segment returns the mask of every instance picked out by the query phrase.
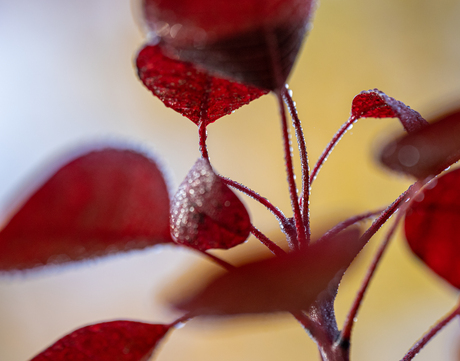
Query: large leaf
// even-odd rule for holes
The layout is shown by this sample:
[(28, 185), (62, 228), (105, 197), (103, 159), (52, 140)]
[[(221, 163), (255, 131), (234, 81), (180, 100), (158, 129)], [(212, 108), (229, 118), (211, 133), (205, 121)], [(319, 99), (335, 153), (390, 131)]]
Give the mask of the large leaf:
[(199, 315), (223, 315), (287, 311), (294, 312), (301, 310), (307, 310), (317, 298), (320, 293), (327, 290), (329, 285), (335, 289), (337, 283), (337, 279), (350, 264), (362, 247), (359, 237), (359, 230), (344, 231), (339, 236), (326, 239), (311, 246), (305, 251), (292, 252), (282, 257), (260, 260), (239, 267), (213, 280), (194, 296), (186, 301), (179, 303), (177, 307)]
[(160, 243), (172, 242), (169, 232), (169, 195), (162, 175), (154, 161), (143, 155), (130, 150), (108, 148), (88, 153), (75, 159), (62, 167), (34, 192), (12, 217), (0, 234), (0, 270), (25, 269), (47, 264), (78, 260), (131, 249), (142, 248)]
[(383, 164), (392, 169), (422, 179), (439, 173), (460, 159), (460, 108), (434, 120), (432, 123), (416, 132), (409, 134), (389, 143), (381, 152), (380, 159)]
[(201, 158), (194, 165), (179, 188), (171, 203), (171, 233), (174, 240), (178, 243), (187, 245), (197, 249), (204, 250), (215, 248), (228, 249), (245, 241), (249, 235), (251, 226), (249, 215), (244, 205), (227, 185), (226, 186), (215, 173), (207, 160)]
[(34, 357), (31, 361), (145, 361), (149, 359), (158, 343), (165, 335), (170, 328), (162, 324), (152, 324), (129, 321), (113, 321), (103, 323), (95, 324), (81, 328), (65, 336), (38, 355)]
[(384, 93), (376, 89), (372, 90), (364, 91), (353, 98), (351, 115), (354, 119), (371, 117), (374, 118), (391, 118), (395, 117), (399, 119), (407, 132), (410, 133), (414, 132), (428, 125), (428, 122), (418, 113), (403, 103), (388, 96)]
[(434, 187), (424, 190), (422, 197), (417, 197), (408, 210), (405, 220), (405, 233), (408, 244), (412, 250), (428, 267), (455, 287), (460, 288), (460, 168), (442, 176), (434, 183)]
[(172, 59), (165, 56), (160, 46), (147, 45), (140, 52), (137, 58), (137, 65), (139, 77), (147, 88), (166, 105), (188, 118), (198, 125), (202, 121), (210, 123), (267, 93), (268, 92), (256, 88), (213, 76), (204, 71), (200, 70), (190, 63)]
[(188, 60), (236, 80), (270, 90), (278, 89), (283, 86), (290, 72), (309, 24), (315, 1), (310, 0), (192, 0), (144, 0), (144, 16), (150, 29), (163, 39), (170, 51), (175, 53), (183, 60)]

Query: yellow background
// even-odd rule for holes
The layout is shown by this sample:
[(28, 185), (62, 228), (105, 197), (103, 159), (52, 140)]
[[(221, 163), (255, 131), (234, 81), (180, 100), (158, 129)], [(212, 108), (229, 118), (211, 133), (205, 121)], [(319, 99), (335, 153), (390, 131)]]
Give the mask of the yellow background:
[[(166, 108), (138, 82), (132, 65), (135, 54), (143, 42), (143, 36), (132, 14), (135, 5), (123, 0), (93, 0), (73, 1), (51, 0), (0, 0), (0, 207), (5, 209), (21, 184), (40, 167), (67, 150), (97, 142), (119, 143), (154, 152), (161, 158), (172, 193), (198, 156), (196, 127), (188, 120)], [(338, 128), (348, 117), (352, 98), (362, 90), (377, 88), (409, 105), (427, 117), (460, 99), (460, 2), (453, 0), (323, 0), (316, 13), (313, 28), (305, 44), (289, 82), (303, 125), (312, 164)], [(161, 302), (180, 284), (181, 275), (192, 267), (199, 279), (214, 267), (192, 252), (164, 247), (56, 269), (0, 276), (0, 361), (18, 361), (30, 358), (63, 335), (85, 324), (120, 318), (169, 322), (174, 318)], [(412, 257), (402, 239), (395, 239), (379, 270), (362, 307), (352, 340), (352, 361), (399, 360), (415, 341), (434, 323), (456, 304), (457, 292), (434, 276)], [(387, 172), (374, 162), (379, 143), (401, 129), (396, 119), (361, 120), (347, 134), (331, 156), (313, 185), (311, 207), (313, 229), (317, 233), (334, 223), (353, 214), (381, 207), (389, 203), (408, 187), (410, 180)], [(158, 361), (192, 360), (318, 360), (317, 350), (300, 326), (288, 314), (229, 320), (196, 320), (173, 332), (156, 357)], [(290, 208), (285, 177), (276, 100), (270, 94), (209, 126), (209, 150), (215, 170), (258, 191), (288, 214)], [(460, 334), (457, 319), (418, 356), (415, 360), (458, 360)], [(342, 284), (337, 304), (338, 319), (341, 324), (376, 243), (377, 238), (363, 253)], [(244, 198), (251, 209), (253, 224), (282, 243), (272, 215), (250, 200)], [(251, 238), (248, 243), (230, 252), (233, 258), (260, 249)]]

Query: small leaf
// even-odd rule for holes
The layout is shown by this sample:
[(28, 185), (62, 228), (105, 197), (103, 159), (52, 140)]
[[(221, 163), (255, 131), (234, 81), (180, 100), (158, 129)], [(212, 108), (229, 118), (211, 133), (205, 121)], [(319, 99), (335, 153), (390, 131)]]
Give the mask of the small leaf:
[(380, 154), (380, 161), (386, 166), (396, 171), (411, 175), (419, 179), (424, 179), (427, 177), (436, 175), (460, 159), (460, 109), (459, 109), (439, 118), (435, 121), (417, 132), (406, 135), (390, 143), (384, 147)]
[(286, 311), (293, 312), (307, 309), (317, 298), (320, 293), (327, 290), (329, 285), (335, 289), (337, 283), (337, 279), (350, 264), (362, 247), (359, 237), (359, 231), (355, 229), (343, 232), (335, 238), (329, 238), (308, 247), (306, 251), (300, 251), (292, 252), (282, 257), (260, 260), (244, 265), (217, 278), (212, 281), (193, 297), (177, 305), (180, 309), (191, 311), (195, 315), (224, 315)]
[(249, 235), (251, 226), (249, 215), (244, 205), (233, 192), (220, 179), (213, 171), (208, 161), (204, 159), (199, 159), (192, 168), (179, 188), (171, 203), (171, 235), (176, 242), (201, 250), (214, 249), (212, 248), (228, 249), (245, 241)]
[(94, 257), (118, 251), (141, 248), (161, 243), (172, 242), (169, 232), (169, 196), (163, 176), (154, 162), (143, 155), (130, 150), (107, 148), (83, 155), (63, 166), (32, 194), (12, 218), (0, 233), (0, 270), (25, 269), (52, 263), (57, 263)]
[(270, 90), (280, 89), (284, 85), (294, 63), (304, 37), (309, 27), (310, 19), (315, 7), (315, 0), (232, 0), (193, 0), (189, 1), (177, 0), (144, 0), (144, 14), (147, 25), (155, 34), (161, 38), (170, 51), (174, 51), (180, 59), (189, 61), (204, 67), (210, 71), (217, 72), (237, 81)]
[(418, 196), (408, 209), (405, 220), (405, 233), (407, 241), (413, 253), (421, 259), (428, 267), (455, 287), (460, 290), (460, 168), (437, 178), (432, 188), (424, 190), (422, 195)]
[(398, 118), (407, 132), (410, 133), (414, 132), (428, 125), (428, 123), (420, 114), (404, 104), (388, 96), (382, 92), (376, 89), (372, 90), (364, 91), (353, 98), (351, 115), (356, 119), (363, 118)]
[(138, 74), (145, 86), (166, 105), (188, 118), (198, 125), (202, 119), (209, 124), (223, 116), (231, 113), (242, 106), (263, 95), (268, 92), (248, 86), (210, 75), (204, 71), (196, 68), (193, 64), (168, 58), (164, 55), (160, 46), (151, 46), (147, 45), (140, 52), (137, 59)]
[(113, 321), (103, 323), (95, 324), (81, 328), (63, 337), (47, 349), (35, 357), (30, 361), (145, 361), (149, 359), (158, 343), (165, 335), (170, 328), (162, 324), (152, 324), (129, 321)]

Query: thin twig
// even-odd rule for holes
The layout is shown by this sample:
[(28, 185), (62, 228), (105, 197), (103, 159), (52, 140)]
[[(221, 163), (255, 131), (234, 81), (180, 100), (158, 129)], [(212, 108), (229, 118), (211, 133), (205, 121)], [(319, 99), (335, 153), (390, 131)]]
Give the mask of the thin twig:
[(251, 229), (251, 233), (257, 238), (261, 241), (261, 243), (265, 245), (274, 255), (278, 256), (282, 256), (286, 254), (286, 252), (280, 247), (261, 232), (255, 227), (252, 224)]
[(204, 159), (209, 160), (209, 157), (206, 144), (207, 132), (207, 123), (205, 118), (204, 118), (200, 121), (199, 126), (199, 143), (201, 154)]

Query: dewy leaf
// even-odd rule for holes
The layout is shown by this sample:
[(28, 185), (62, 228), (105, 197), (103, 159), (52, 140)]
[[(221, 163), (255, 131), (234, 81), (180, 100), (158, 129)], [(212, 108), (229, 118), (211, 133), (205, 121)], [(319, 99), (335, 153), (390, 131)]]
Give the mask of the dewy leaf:
[(407, 241), (414, 254), (418, 256), (428, 267), (455, 287), (460, 289), (460, 175), (460, 168), (445, 174), (435, 181), (432, 188), (424, 190), (422, 196), (418, 196), (408, 209), (405, 220), (405, 233)]
[(131, 249), (138, 249), (161, 243), (172, 242), (169, 232), (169, 195), (162, 175), (154, 161), (140, 154), (130, 150), (107, 148), (83, 155), (64, 165), (31, 195), (0, 233), (0, 270), (27, 269), (42, 265), (83, 259)]
[(81, 328), (65, 336), (40, 354), (34, 357), (31, 361), (145, 361), (149, 359), (158, 343), (165, 335), (170, 328), (162, 324), (152, 324), (130, 321), (113, 321), (103, 323), (95, 324)]
[(170, 51), (174, 51), (182, 60), (187, 60), (241, 82), (270, 90), (278, 89), (283, 86), (291, 70), (308, 27), (315, 5), (315, 0), (167, 0), (144, 0), (144, 15), (148, 27), (165, 42)]
[(436, 175), (460, 159), (460, 108), (437, 119), (426, 127), (416, 132), (404, 136), (390, 143), (384, 147), (380, 154), (380, 161), (388, 167), (394, 170), (408, 174), (420, 179), (425, 179), (426, 177)]
[(242, 106), (263, 95), (268, 92), (248, 86), (210, 75), (205, 71), (197, 69), (193, 64), (169, 58), (164, 55), (160, 46), (147, 45), (140, 52), (137, 58), (137, 65), (139, 77), (147, 88), (167, 106), (185, 116), (197, 124), (202, 120), (211, 123), (223, 116), (229, 114)]
[(249, 215), (244, 205), (233, 192), (220, 179), (213, 171), (208, 161), (201, 158), (194, 165), (179, 188), (171, 203), (171, 235), (176, 242), (201, 250), (214, 249), (212, 248), (228, 249), (245, 241), (249, 235), (251, 226)]
[(351, 116), (356, 119), (369, 117), (374, 118), (398, 118), (407, 132), (410, 133), (414, 132), (428, 125), (428, 122), (418, 113), (403, 103), (388, 96), (384, 93), (376, 89), (372, 90), (364, 91), (357, 95), (353, 100), (352, 105)]
[(336, 276), (342, 274), (362, 248), (362, 244), (359, 240), (359, 231), (356, 229), (343, 232), (339, 235), (311, 245), (306, 251), (289, 252), (286, 256), (256, 261), (237, 268), (213, 280), (193, 297), (177, 305), (180, 309), (188, 310), (197, 315), (224, 315), (286, 311), (293, 312), (307, 309), (317, 298), (320, 293), (327, 290), (329, 285), (335, 288), (337, 280)]

